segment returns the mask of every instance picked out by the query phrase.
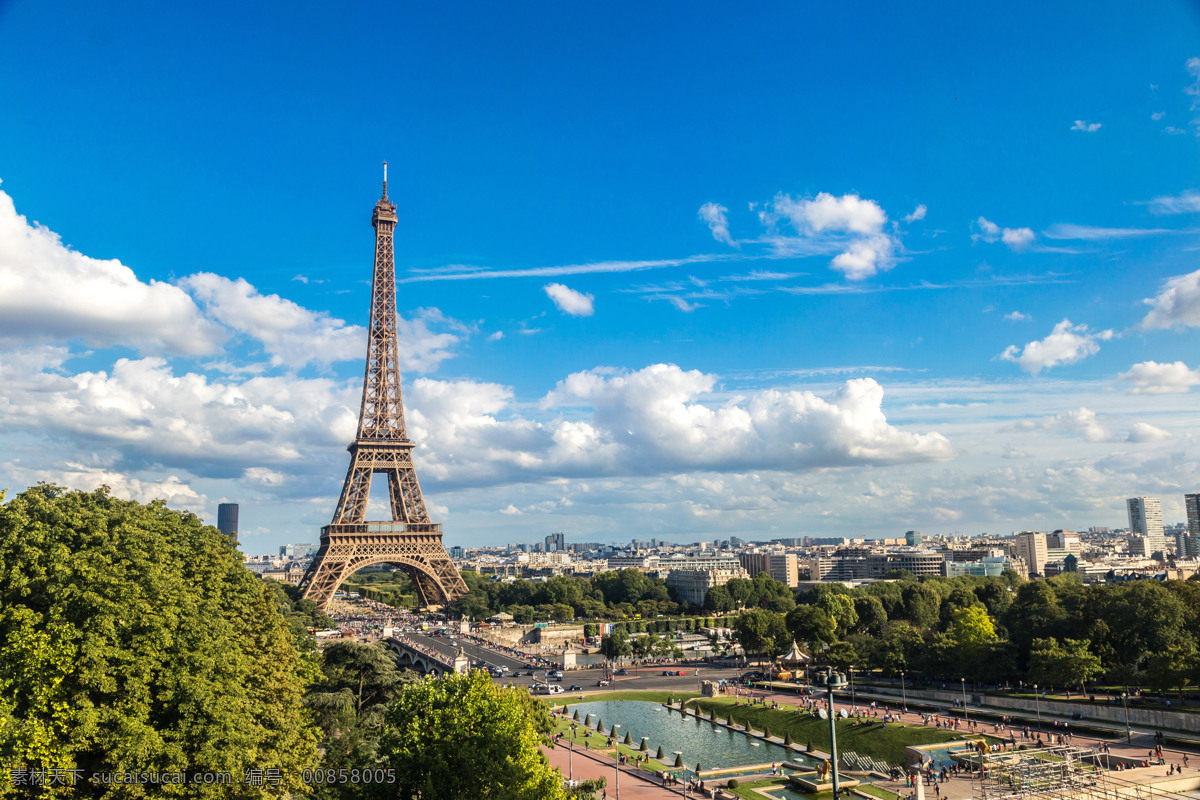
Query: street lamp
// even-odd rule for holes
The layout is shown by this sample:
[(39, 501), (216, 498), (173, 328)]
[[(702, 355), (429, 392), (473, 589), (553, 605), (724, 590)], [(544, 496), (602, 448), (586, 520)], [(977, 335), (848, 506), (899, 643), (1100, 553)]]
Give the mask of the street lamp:
[(833, 800), (838, 800), (839, 790), (838, 761), (836, 739), (836, 714), (834, 708), (834, 689), (846, 686), (846, 680), (841, 674), (833, 671), (832, 666), (827, 673), (823, 682), (827, 690), (827, 699), (831, 744), (830, 761), (832, 770)]
[(851, 690), (852, 696), (852, 707), (856, 708), (856, 703), (854, 687), (853, 680), (853, 664), (848, 665), (849, 682)]
[(614, 724), (612, 728), (612, 733), (613, 739), (617, 742), (617, 746), (614, 748), (615, 752), (615, 759), (614, 763), (615, 771), (615, 789), (616, 799), (619, 800), (619, 782), (620, 766), (619, 739), (617, 733), (617, 729), (622, 726), (618, 724)]
[(1035, 708), (1037, 712), (1037, 717), (1038, 725), (1037, 729), (1040, 736), (1041, 731), (1040, 704), (1040, 696), (1038, 693), (1039, 689), (1037, 684), (1034, 684), (1033, 687), (1035, 691)]
[(1127, 692), (1122, 692), (1122, 699), (1124, 710), (1127, 738), (1127, 743), (1131, 743), (1131, 729), (1129, 719), (1128, 708), (1126, 699), (1128, 695)]
[(569, 741), (569, 780), (573, 781), (573, 743), (576, 733), (576, 725), (572, 722)]
[(902, 700), (903, 712), (907, 714), (906, 691), (906, 675), (905, 671), (901, 671), (902, 685)]
[(969, 717), (969, 713), (967, 710), (967, 698), (965, 690), (965, 678), (960, 678), (960, 682), (962, 686), (963, 702), (963, 706), (964, 714), (968, 727), (970, 722)]

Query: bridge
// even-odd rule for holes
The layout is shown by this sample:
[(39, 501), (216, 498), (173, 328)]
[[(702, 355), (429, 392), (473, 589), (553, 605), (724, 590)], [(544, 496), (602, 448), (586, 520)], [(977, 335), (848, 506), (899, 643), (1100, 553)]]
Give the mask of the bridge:
[(467, 673), (470, 668), (470, 661), (461, 648), (452, 656), (415, 642), (403, 636), (393, 636), (384, 640), (383, 645), (395, 655), (400, 666), (413, 669), (422, 673), (438, 676), (448, 672)]

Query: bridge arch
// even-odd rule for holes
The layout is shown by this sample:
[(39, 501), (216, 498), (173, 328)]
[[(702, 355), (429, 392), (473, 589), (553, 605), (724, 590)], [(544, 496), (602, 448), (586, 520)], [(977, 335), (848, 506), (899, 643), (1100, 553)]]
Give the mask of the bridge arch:
[[(446, 590), (447, 576), (439, 573), (447, 571), (444, 565), (440, 570), (419, 555), (390, 552), (391, 548), (382, 545), (377, 552), (363, 552), (365, 548), (359, 547), (356, 552), (337, 559), (339, 554), (333, 552), (332, 559), (326, 551), (334, 549), (322, 546), (299, 585), (303, 597), (314, 601), (323, 611), (327, 611), (334, 595), (345, 580), (365, 567), (383, 563), (391, 564), (403, 571), (414, 582), (421, 605), (426, 608), (444, 605), (453, 599)], [(453, 578), (462, 581), (451, 562), (446, 563), (453, 572)]]

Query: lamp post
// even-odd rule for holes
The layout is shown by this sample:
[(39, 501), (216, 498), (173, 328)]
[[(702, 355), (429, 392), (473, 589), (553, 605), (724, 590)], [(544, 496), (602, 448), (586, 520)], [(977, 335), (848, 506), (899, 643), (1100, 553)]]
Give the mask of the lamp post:
[(1037, 684), (1034, 684), (1033, 687), (1035, 691), (1035, 707), (1037, 714), (1037, 729), (1040, 736), (1041, 730), (1040, 705), (1040, 695), (1038, 694), (1039, 688)]
[(855, 694), (853, 680), (853, 664), (848, 665), (849, 682), (852, 695), (852, 706), (857, 712)]
[(576, 727), (574, 723), (572, 724), (569, 741), (569, 780), (573, 781), (573, 743), (576, 733)]
[(1123, 691), (1122, 695), (1127, 737), (1127, 743), (1131, 743), (1131, 730), (1128, 711), (1127, 700), (1128, 693)]
[(901, 670), (902, 686), (902, 704), (903, 712), (907, 714), (906, 691), (906, 672)]
[(965, 678), (960, 678), (960, 682), (962, 686), (963, 703), (963, 707), (965, 719), (969, 728), (970, 719), (969, 718), (969, 713), (967, 710), (967, 698), (965, 690)]
[(617, 735), (617, 729), (622, 726), (618, 724), (614, 724), (612, 728), (612, 734), (613, 738), (617, 743), (614, 754), (615, 780), (615, 793), (617, 800), (619, 800), (619, 782), (620, 766), (619, 739)]
[(839, 787), (838, 764), (836, 737), (836, 714), (834, 708), (834, 689), (844, 687), (846, 683), (844, 676), (835, 672), (830, 668), (826, 675), (824, 682), (827, 692), (827, 699), (831, 744), (830, 761), (832, 772), (833, 798), (839, 800)]

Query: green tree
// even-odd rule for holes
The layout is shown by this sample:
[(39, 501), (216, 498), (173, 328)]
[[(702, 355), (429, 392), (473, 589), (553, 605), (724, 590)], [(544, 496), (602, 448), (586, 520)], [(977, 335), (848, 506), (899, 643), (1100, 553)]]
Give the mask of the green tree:
[(529, 696), (523, 688), (499, 688), (481, 672), (469, 675), (449, 674), (438, 680), (427, 680), (405, 688), (387, 712), (380, 748), (388, 766), (394, 770), (398, 782), (387, 789), (389, 795), (406, 800), (456, 800), (470, 796), (494, 800), (558, 800), (565, 797), (561, 775), (548, 765), (538, 746), (544, 741), (527, 715), (531, 707), (519, 695)]
[(628, 635), (621, 629), (614, 627), (612, 634), (602, 638), (600, 648), (603, 655), (610, 661), (630, 656), (633, 651)]
[(878, 597), (870, 596), (860, 596), (854, 598), (854, 608), (857, 618), (857, 622), (854, 627), (854, 632), (880, 635), (888, 621), (888, 617), (882, 601)]
[[(322, 651), (322, 676), (309, 689), (305, 703), (313, 712), (324, 733), (325, 760), (322, 766), (328, 769), (369, 769), (378, 765), (378, 741), (388, 704), (398, 696), (404, 687), (421, 680), (415, 672), (399, 668), (394, 657), (382, 645), (340, 640), (329, 645)], [(342, 800), (373, 795), (372, 787), (361, 782), (318, 787), (317, 794)]]
[(1032, 642), (1028, 669), (1026, 678), (1027, 682), (1041, 685), (1076, 686), (1082, 687), (1086, 681), (1101, 674), (1103, 670), (1100, 659), (1090, 651), (1090, 643), (1086, 640), (1064, 639), (1061, 643), (1053, 638), (1040, 638)]
[(739, 616), (735, 622), (733, 630), (738, 641), (746, 652), (772, 656), (783, 651), (788, 645), (788, 634), (783, 615), (763, 609), (755, 608), (746, 611)]
[(786, 627), (796, 641), (806, 643), (814, 650), (818, 645), (832, 642), (836, 637), (836, 621), (823, 609), (814, 605), (799, 605), (786, 615)]
[(841, 640), (831, 645), (821, 654), (824, 661), (839, 670), (844, 672), (855, 666), (860, 668), (864, 666), (864, 661), (860, 655), (850, 643)]
[[(303, 770), (315, 766), (317, 730), (309, 723), (302, 704), (304, 684), (317, 675), (316, 659), (298, 654), (273, 589), (245, 568), (240, 555), (224, 536), (191, 514), (172, 511), (159, 500), (146, 505), (112, 498), (106, 488), (85, 494), (43, 484), (25, 491), (0, 508), (0, 783), (1, 794), (12, 767), (81, 769), (85, 772), (122, 772), (132, 767), (156, 772), (195, 771), (228, 772), (240, 776), (250, 767), (280, 769), (282, 785), (264, 788), (245, 785), (156, 787), (157, 796), (244, 798), (308, 793), (301, 779)], [(112, 787), (70, 789), (72, 797), (100, 796)]]
[(1173, 688), (1178, 689), (1182, 698), (1182, 688), (1197, 672), (1197, 667), (1200, 657), (1195, 646), (1189, 642), (1169, 646), (1165, 651), (1150, 656), (1146, 672), (1147, 683), (1155, 690), (1164, 693)]
[(902, 622), (890, 622), (887, 627), (876, 651), (876, 661), (873, 665), (893, 674), (913, 669), (915, 659), (923, 645), (923, 638), (920, 632), (910, 624)]
[(928, 582), (905, 585), (902, 595), (904, 606), (904, 617), (917, 627), (923, 629), (932, 629), (938, 621), (941, 603), (941, 594)]

